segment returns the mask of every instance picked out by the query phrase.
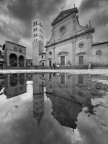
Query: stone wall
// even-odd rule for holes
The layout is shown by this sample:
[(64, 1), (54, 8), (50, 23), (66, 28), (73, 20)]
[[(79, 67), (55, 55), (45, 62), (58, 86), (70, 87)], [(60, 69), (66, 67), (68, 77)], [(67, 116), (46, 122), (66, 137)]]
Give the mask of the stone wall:
[(96, 64), (104, 65), (108, 64), (108, 43), (103, 43), (105, 44), (101, 44), (92, 46), (91, 51), (91, 63)]

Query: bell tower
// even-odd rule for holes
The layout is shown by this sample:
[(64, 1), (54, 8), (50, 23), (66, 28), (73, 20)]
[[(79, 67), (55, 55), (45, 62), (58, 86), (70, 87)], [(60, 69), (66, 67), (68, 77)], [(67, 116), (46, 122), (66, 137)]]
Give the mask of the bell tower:
[(39, 13), (37, 11), (37, 13), (33, 21), (32, 22), (32, 42), (41, 41), (43, 42), (44, 41), (43, 34), (43, 29), (42, 22), (41, 22)]
[(44, 52), (44, 40), (43, 31), (43, 27), (42, 22), (41, 22), (39, 13), (37, 12), (36, 16), (35, 17), (32, 21), (32, 55), (33, 65), (36, 66), (37, 65), (38, 66), (39, 65), (39, 61), (40, 61), (39, 55)]

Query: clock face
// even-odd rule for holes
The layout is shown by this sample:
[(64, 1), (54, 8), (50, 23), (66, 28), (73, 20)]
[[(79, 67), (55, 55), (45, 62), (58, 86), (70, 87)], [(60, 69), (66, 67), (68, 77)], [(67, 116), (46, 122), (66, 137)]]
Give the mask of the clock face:
[(63, 35), (64, 35), (66, 31), (66, 27), (65, 26), (61, 26), (59, 32), (60, 30), (60, 34)]

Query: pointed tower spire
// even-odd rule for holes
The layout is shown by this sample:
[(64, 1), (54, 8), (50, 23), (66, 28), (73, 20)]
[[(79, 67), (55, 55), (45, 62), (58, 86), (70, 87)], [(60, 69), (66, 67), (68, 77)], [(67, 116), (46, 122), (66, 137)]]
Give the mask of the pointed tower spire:
[(92, 25), (91, 24), (91, 20), (89, 20), (89, 24), (90, 28)]
[(40, 19), (40, 16), (38, 10), (35, 16), (35, 19)]

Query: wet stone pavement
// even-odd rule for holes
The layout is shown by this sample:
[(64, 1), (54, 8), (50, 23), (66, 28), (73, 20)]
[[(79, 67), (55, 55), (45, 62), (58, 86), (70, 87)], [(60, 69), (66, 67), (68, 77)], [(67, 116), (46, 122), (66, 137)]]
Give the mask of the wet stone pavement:
[(74, 74), (51, 73), (31, 74), (17, 73), (15, 74), (8, 74), (0, 75), (0, 144), (108, 144), (108, 76), (98, 75), (92, 75)]

